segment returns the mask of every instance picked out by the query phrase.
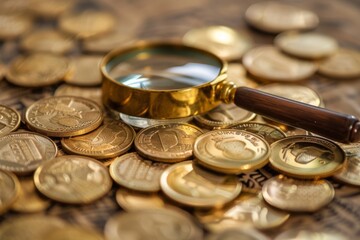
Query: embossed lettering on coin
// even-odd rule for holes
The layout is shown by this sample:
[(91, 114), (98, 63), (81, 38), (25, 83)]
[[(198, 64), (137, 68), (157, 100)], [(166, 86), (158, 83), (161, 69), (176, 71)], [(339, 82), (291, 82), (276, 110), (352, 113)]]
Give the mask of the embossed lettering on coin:
[(200, 129), (190, 124), (172, 123), (173, 124), (168, 124), (151, 126), (147, 128), (140, 131), (137, 135), (135, 141), (135, 146), (138, 153), (149, 159), (154, 160), (166, 162), (176, 162), (191, 158), (193, 153), (193, 144), (197, 136), (203, 133)]
[(20, 174), (28, 173), (33, 171), (40, 165), (44, 162), (53, 159), (57, 154), (57, 147), (55, 143), (49, 138), (36, 133), (28, 132), (18, 132), (12, 133), (0, 138), (0, 169), (11, 171)]
[(20, 114), (15, 110), (6, 106), (2, 105), (0, 105), (0, 137), (1, 137), (15, 130), (19, 127), (21, 120)]
[(130, 189), (141, 191), (151, 192), (160, 191), (160, 177), (163, 172), (166, 168), (170, 166), (169, 164), (159, 163), (153, 162), (142, 158), (136, 153), (129, 153), (115, 159), (111, 165), (109, 170), (111, 176), (117, 183)]
[(61, 137), (66, 137), (84, 134), (97, 128), (101, 123), (103, 119), (103, 113), (100, 107), (95, 103), (89, 100), (80, 97), (61, 96), (42, 99), (34, 103), (26, 111), (25, 118), (27, 126), (35, 131), (42, 133), (48, 136)]
[(73, 155), (66, 155), (64, 156), (58, 157), (41, 165), (35, 172), (34, 177), (34, 181), (37, 188), (41, 193), (50, 198), (57, 201), (66, 203), (79, 204), (89, 203), (98, 199), (105, 195), (111, 188), (112, 182), (107, 168), (100, 162), (88, 157)]
[[(17, 177), (13, 174), (11, 173), (0, 169), (0, 190), (1, 188), (0, 195), (0, 215), (7, 210), (16, 199), (18, 197), (19, 191), (19, 183)], [(1, 236), (1, 230), (0, 233), (0, 239), (2, 239)]]

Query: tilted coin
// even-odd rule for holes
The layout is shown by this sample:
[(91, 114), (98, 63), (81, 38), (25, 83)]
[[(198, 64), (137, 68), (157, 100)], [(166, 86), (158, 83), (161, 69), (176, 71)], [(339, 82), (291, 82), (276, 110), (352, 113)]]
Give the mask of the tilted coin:
[(55, 143), (49, 138), (40, 134), (31, 132), (14, 132), (0, 138), (0, 169), (1, 169), (13, 172), (17, 174), (25, 174), (33, 171), (43, 163), (52, 159), (57, 155), (57, 147)]
[(59, 82), (64, 78), (67, 73), (69, 69), (69, 65), (67, 59), (61, 56), (45, 53), (36, 53), (26, 56), (20, 56), (15, 59), (10, 65), (8, 71), (6, 75), (6, 79), (13, 84), (25, 87), (40, 87), (47, 86), (55, 84)]
[(128, 151), (132, 145), (135, 137), (135, 131), (128, 125), (118, 120), (113, 120), (109, 118), (104, 120), (104, 123), (98, 128), (91, 132), (80, 136), (76, 136), (68, 138), (64, 138), (61, 140), (61, 144), (64, 150), (69, 153), (74, 154), (82, 155), (92, 157), (98, 159), (103, 159), (115, 157), (120, 155)]
[[(1, 188), (0, 195), (0, 215), (3, 213), (7, 211), (14, 202), (18, 196), (19, 194), (19, 190), (20, 186), (19, 182), (17, 178), (14, 174), (10, 172), (4, 171), (0, 169), (0, 190)], [(0, 239), (4, 239), (2, 238), (1, 237), (1, 229), (0, 231)]]
[(277, 236), (274, 240), (287, 240), (291, 239), (302, 240), (349, 240), (349, 238), (343, 235), (335, 230), (322, 230), (315, 227), (315, 229), (311, 230), (307, 228), (305, 229), (289, 229), (283, 232)]
[(227, 128), (243, 130), (262, 136), (269, 144), (271, 144), (276, 141), (286, 137), (286, 134), (280, 129), (274, 126), (268, 124), (257, 122), (248, 122), (246, 123), (241, 123), (233, 125), (231, 125)]
[(329, 36), (318, 33), (312, 32), (305, 33), (293, 32), (286, 32), (277, 36), (274, 40), (274, 44), (278, 47), (283, 51), (294, 56), (302, 58), (313, 59), (318, 59), (322, 58), (327, 57), (335, 53), (338, 48), (338, 44), (337, 41)]
[(275, 33), (292, 30), (302, 30), (315, 28), (319, 24), (319, 20), (318, 16), (314, 13), (310, 11), (294, 6), (278, 2), (269, 1), (266, 1), (253, 4), (246, 10), (245, 15), (245, 19), (249, 24), (258, 29), (266, 32)]
[[(32, 32), (21, 39), (20, 46), (23, 49), (30, 52), (47, 52), (57, 54), (62, 54), (67, 53), (71, 51), (75, 48), (75, 42), (68, 36), (58, 31), (51, 29), (43, 29)], [(48, 2), (43, 0), (40, 2)]]
[(275, 83), (271, 84), (263, 85), (257, 88), (259, 90), (278, 96), (286, 98), (297, 101), (315, 106), (321, 106), (322, 102), (321, 98), (318, 93), (315, 92), (315, 91), (308, 87), (303, 85), (299, 85), (282, 83)]
[(44, 239), (55, 240), (79, 240), (83, 239), (90, 240), (105, 240), (103, 236), (98, 232), (93, 229), (79, 227), (79, 226), (68, 225), (63, 228), (57, 228), (50, 231), (46, 234), (44, 234)]
[(339, 173), (335, 174), (334, 177), (335, 178), (343, 182), (354, 185), (359, 186), (360, 186), (360, 146), (354, 145), (353, 147), (349, 147), (345, 149), (343, 148), (346, 154), (347, 159), (346, 160), (343, 167), (342, 168)]
[(48, 18), (55, 18), (67, 11), (70, 10), (76, 1), (70, 0), (30, 0), (29, 7), (29, 8), (32, 12), (41, 17)]
[(233, 129), (225, 129), (221, 130), (214, 130), (203, 134), (196, 139), (194, 146), (194, 154), (200, 164), (217, 172), (238, 174), (240, 173), (252, 171), (262, 167), (268, 163), (268, 158), (270, 154), (270, 147), (264, 138), (255, 134), (241, 130)]
[(19, 13), (13, 12), (1, 12), (0, 15), (0, 39), (13, 39), (20, 36), (29, 31), (30, 31), (33, 25), (33, 21), (32, 17), (28, 14)]
[(131, 35), (127, 34), (126, 33), (125, 35), (123, 31), (114, 31), (116, 32), (112, 32), (89, 38), (84, 39), (82, 42), (82, 46), (84, 50), (88, 52), (101, 53), (106, 53), (120, 46), (125, 44), (129, 44), (134, 41), (134, 39)]
[(70, 66), (70, 70), (65, 79), (65, 82), (71, 84), (81, 86), (95, 86), (100, 85), (102, 80), (99, 68), (100, 68), (100, 62), (103, 56), (81, 55), (83, 56), (74, 57), (71, 61)]
[(270, 240), (267, 236), (260, 232), (254, 229), (248, 228), (234, 228), (232, 229), (227, 229), (221, 232), (212, 234), (207, 237), (206, 240)]
[(305, 79), (313, 75), (317, 69), (317, 66), (311, 62), (298, 59), (292, 58), (284, 54), (274, 47), (272, 46), (266, 45), (259, 47), (255, 48), (247, 52), (243, 57), (243, 64), (244, 66), (250, 74), (262, 80), (274, 81), (283, 82), (293, 82)]
[(130, 190), (125, 188), (121, 188), (117, 190), (116, 195), (116, 200), (120, 207), (126, 211), (134, 211), (142, 209), (157, 208), (164, 208), (166, 204), (163, 198), (160, 193), (152, 193), (136, 191)]
[(46, 209), (50, 206), (50, 200), (46, 199), (39, 195), (37, 191), (32, 177), (24, 177), (19, 179), (20, 184), (20, 188), (19, 195), (15, 202), (12, 204), (11, 209), (18, 212), (27, 213), (31, 213), (44, 211)]
[(0, 105), (0, 137), (1, 137), (17, 129), (19, 126), (21, 122), (21, 118), (19, 113), (15, 110), (9, 107), (2, 105)]
[(221, 104), (217, 107), (202, 115), (198, 115), (194, 116), (194, 118), (198, 124), (205, 128), (210, 129), (225, 128), (231, 125), (243, 122), (247, 122), (255, 118), (256, 114), (248, 111), (244, 109), (238, 107), (232, 103), (230, 104)]
[(100, 105), (101, 107), (102, 105), (102, 101), (101, 96), (102, 98), (102, 92), (100, 87), (83, 87), (75, 86), (67, 84), (61, 84), (55, 91), (54, 96), (74, 96), (86, 98), (94, 101)]
[(165, 162), (176, 162), (192, 158), (193, 150), (193, 145), (195, 141), (196, 137), (202, 134), (202, 130), (192, 125), (183, 123), (173, 123), (171, 124), (157, 125), (151, 126), (140, 131), (137, 135), (135, 139), (135, 147), (138, 153), (146, 158), (153, 160)]
[(213, 173), (201, 168), (201, 167), (194, 165), (192, 161), (187, 161), (175, 164), (165, 170), (161, 177), (161, 181), (160, 182), (162, 191), (173, 200), (182, 204), (194, 207), (220, 207), (236, 198), (240, 193), (242, 186), (235, 176), (231, 175), (222, 175)]
[(314, 212), (330, 203), (333, 199), (335, 195), (335, 191), (331, 183), (325, 180), (309, 181), (311, 180), (298, 180), (285, 177), (280, 175), (267, 180), (263, 186), (262, 191), (263, 196), (266, 202), (273, 206), (284, 210), (300, 212)]
[(160, 177), (167, 167), (171, 166), (168, 164), (153, 162), (149, 160), (145, 160), (136, 153), (129, 153), (116, 158), (110, 166), (110, 174), (114, 181), (121, 185), (133, 190), (143, 191), (148, 192), (155, 192), (160, 190)]
[(231, 28), (224, 26), (206, 26), (208, 27), (194, 28), (188, 31), (183, 37), (183, 42), (188, 45), (198, 47), (212, 52), (225, 60), (229, 60), (240, 59), (244, 52), (249, 49), (252, 45), (252, 41), (248, 35)]
[(196, 210), (195, 215), (205, 226), (208, 229), (213, 232), (218, 232), (226, 229), (244, 227), (262, 229), (268, 229), (280, 226), (282, 224), (289, 218), (290, 214), (272, 207), (263, 200), (261, 193), (242, 192), (235, 200), (220, 209), (202, 210)]
[(37, 214), (36, 215), (32, 214), (33, 215), (25, 215), (8, 219), (2, 222), (0, 226), (0, 239), (13, 240), (23, 240), (27, 239), (46, 240), (50, 239), (45, 237), (53, 231), (59, 229), (63, 229), (67, 224), (61, 219), (56, 217)]
[(349, 49), (341, 48), (334, 54), (320, 63), (319, 68), (319, 73), (328, 77), (335, 78), (355, 78), (360, 76), (360, 52), (354, 49)]
[(35, 171), (34, 180), (36, 188), (43, 194), (53, 200), (65, 203), (76, 204), (84, 204), (92, 202), (104, 196), (111, 189), (112, 183), (108, 170), (102, 163), (94, 159), (87, 157), (75, 155), (65, 155), (46, 162)]
[(86, 38), (109, 32), (115, 27), (116, 21), (113, 15), (107, 12), (91, 10), (87, 10), (80, 12), (75, 12), (62, 15), (59, 20), (59, 25), (60, 29), (77, 37), (82, 38)]
[(299, 136), (293, 136), (282, 139), (276, 142), (271, 145), (271, 154), (269, 159), (272, 167), (286, 175), (299, 178), (308, 179), (312, 179), (323, 178), (331, 176), (341, 169), (345, 160), (345, 153), (337, 144), (324, 138), (313, 136), (297, 135)]
[(256, 88), (258, 85), (256, 82), (250, 79), (246, 76), (246, 70), (241, 64), (237, 63), (230, 63), (228, 64), (227, 75), (227, 80), (228, 82), (232, 82), (237, 86), (243, 86), (252, 88)]
[(81, 97), (63, 96), (56, 97), (52, 97), (39, 100), (31, 105), (26, 111), (25, 116), (25, 120), (28, 127), (33, 130), (49, 136), (58, 137), (67, 137), (85, 134), (95, 129), (101, 125), (103, 118), (103, 112), (100, 107), (100, 106), (90, 100)]
[(180, 240), (195, 240), (202, 239), (203, 234), (201, 230), (194, 222), (191, 215), (179, 209), (172, 209), (145, 209), (127, 213), (122, 213), (112, 216), (107, 222), (104, 230), (106, 239), (111, 240), (119, 240), (146, 239), (169, 240), (175, 239)]

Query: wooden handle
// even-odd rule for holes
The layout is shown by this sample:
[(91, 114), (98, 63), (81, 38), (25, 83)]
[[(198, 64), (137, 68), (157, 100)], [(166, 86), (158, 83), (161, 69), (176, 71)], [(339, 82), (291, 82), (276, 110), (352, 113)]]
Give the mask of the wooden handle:
[(284, 98), (246, 87), (239, 87), (236, 91), (234, 101), (235, 104), (240, 107), (279, 122), (295, 127), (304, 129), (327, 138), (341, 142), (356, 142), (360, 140), (360, 122), (355, 116), (349, 115), (310, 105)]

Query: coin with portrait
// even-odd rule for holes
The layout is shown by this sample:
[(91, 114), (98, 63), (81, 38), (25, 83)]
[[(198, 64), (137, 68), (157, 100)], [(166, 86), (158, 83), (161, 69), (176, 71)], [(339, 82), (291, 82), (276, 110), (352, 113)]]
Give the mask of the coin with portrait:
[(4, 105), (0, 105), (0, 137), (1, 137), (17, 129), (19, 126), (21, 122), (21, 118), (19, 113), (15, 110), (11, 108)]

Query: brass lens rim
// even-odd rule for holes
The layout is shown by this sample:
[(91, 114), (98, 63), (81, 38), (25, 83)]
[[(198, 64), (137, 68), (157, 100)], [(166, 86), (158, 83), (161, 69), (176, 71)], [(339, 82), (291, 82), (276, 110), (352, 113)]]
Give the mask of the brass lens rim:
[[(220, 104), (224, 97), (224, 90), (223, 86), (226, 79), (227, 63), (219, 57), (212, 53), (202, 49), (185, 45), (177, 41), (139, 41), (139, 42), (120, 48), (114, 50), (105, 55), (100, 65), (100, 69), (103, 80), (102, 86), (103, 94), (103, 102), (106, 107), (117, 112), (132, 116), (155, 119), (183, 118), (206, 112)], [(145, 89), (134, 88), (121, 83), (110, 76), (109, 71), (124, 60), (131, 58), (131, 54), (144, 52), (145, 53), (159, 52), (160, 51), (175, 55), (180, 52), (193, 53), (202, 58), (213, 63), (218, 64), (219, 69), (219, 73), (214, 79), (202, 84), (187, 88), (163, 90)]]

